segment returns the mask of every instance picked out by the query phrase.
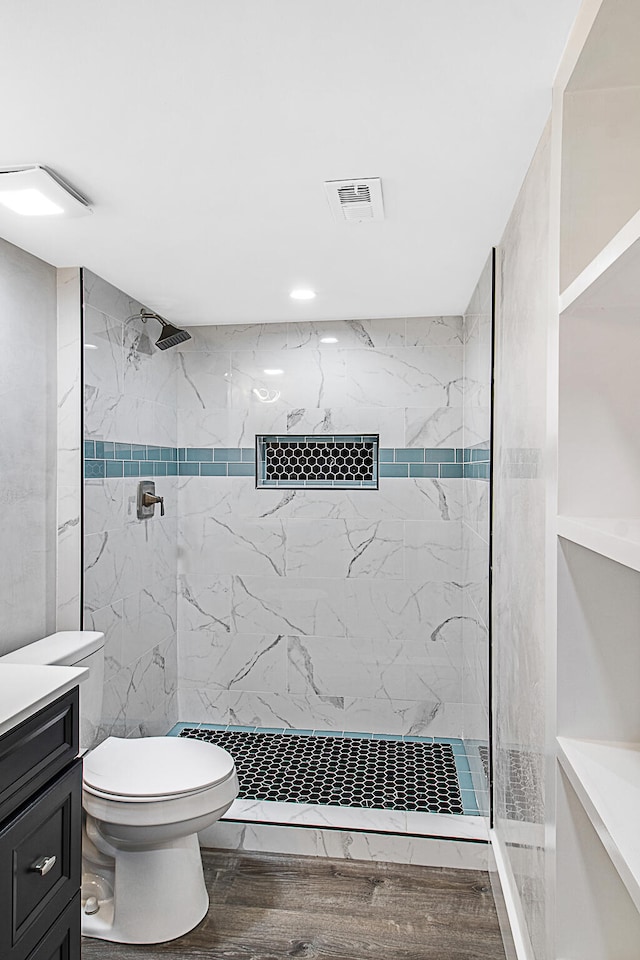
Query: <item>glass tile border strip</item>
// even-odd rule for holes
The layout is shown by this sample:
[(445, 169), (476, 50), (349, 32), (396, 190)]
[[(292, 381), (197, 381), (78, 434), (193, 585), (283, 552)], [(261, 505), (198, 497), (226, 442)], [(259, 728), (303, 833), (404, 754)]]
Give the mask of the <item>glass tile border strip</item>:
[[(87, 479), (169, 476), (224, 477), (255, 477), (255, 448), (174, 447), (92, 440), (84, 440), (84, 474)], [(403, 479), (453, 479), (470, 478), (489, 481), (490, 471), (489, 449), (483, 445), (471, 448), (379, 448), (379, 477)], [(317, 486), (316, 481), (301, 481), (291, 487)]]

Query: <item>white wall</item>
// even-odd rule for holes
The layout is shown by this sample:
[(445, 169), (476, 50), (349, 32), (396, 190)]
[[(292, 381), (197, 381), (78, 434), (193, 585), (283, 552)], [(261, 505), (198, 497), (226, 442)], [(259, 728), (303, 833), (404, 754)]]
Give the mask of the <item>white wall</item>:
[(16, 649), (55, 630), (56, 598), (55, 569), (56, 539), (56, 272), (53, 267), (0, 239), (0, 526), (2, 545), (0, 552), (0, 655)]

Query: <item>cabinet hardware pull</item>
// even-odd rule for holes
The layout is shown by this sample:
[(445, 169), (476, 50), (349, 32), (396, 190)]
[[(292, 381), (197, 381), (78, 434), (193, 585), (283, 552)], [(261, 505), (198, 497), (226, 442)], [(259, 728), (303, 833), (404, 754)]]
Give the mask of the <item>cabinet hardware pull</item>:
[(43, 857), (34, 863), (31, 869), (35, 872), (39, 873), (41, 876), (45, 876), (53, 867), (55, 864), (57, 859), (55, 855), (48, 857)]

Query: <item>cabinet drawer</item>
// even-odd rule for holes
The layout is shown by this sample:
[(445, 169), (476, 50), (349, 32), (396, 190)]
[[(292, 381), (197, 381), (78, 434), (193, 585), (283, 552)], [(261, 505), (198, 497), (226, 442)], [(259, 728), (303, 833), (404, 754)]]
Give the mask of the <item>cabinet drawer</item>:
[(78, 688), (74, 689), (23, 722), (0, 738), (0, 823), (20, 807), (41, 787), (74, 759), (78, 752)]
[(81, 954), (81, 902), (79, 892), (35, 949), (29, 956), (28, 960), (80, 960)]
[[(70, 769), (53, 784), (43, 790), (0, 831), (0, 957), (4, 960), (25, 960), (79, 889), (81, 869), (81, 811), (82, 763), (77, 760)], [(42, 873), (36, 868), (41, 865)]]

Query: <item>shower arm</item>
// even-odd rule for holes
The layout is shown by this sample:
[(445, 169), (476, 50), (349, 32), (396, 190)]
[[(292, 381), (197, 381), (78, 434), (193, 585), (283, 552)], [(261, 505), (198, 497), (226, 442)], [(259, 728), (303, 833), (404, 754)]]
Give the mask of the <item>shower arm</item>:
[(168, 322), (156, 313), (148, 311), (143, 311), (141, 310), (139, 314), (129, 319), (141, 319), (143, 323), (146, 323), (148, 319), (154, 319), (160, 322), (164, 326), (169, 326)]
[(164, 350), (191, 339), (191, 335), (185, 330), (177, 327), (154, 312), (142, 308), (139, 313), (128, 318), (130, 320), (141, 320), (144, 324), (149, 319), (154, 319), (160, 323), (162, 327), (162, 331), (160, 336), (155, 345), (160, 349)]

